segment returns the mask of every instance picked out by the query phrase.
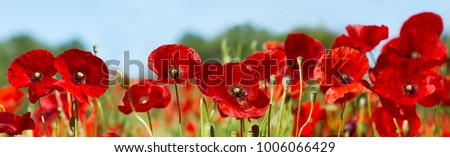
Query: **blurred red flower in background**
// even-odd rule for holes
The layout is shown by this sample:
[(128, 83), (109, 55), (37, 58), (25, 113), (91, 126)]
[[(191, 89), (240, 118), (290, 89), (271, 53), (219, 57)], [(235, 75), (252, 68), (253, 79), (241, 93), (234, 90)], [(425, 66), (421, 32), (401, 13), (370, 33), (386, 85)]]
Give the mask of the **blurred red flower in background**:
[(252, 69), (256, 71), (260, 79), (261, 80), (265, 80), (269, 82), (270, 82), (270, 76), (273, 75), (278, 75), (280, 71), (281, 71), (285, 68), (286, 64), (286, 56), (284, 52), (279, 50), (263, 50), (265, 51), (258, 52), (251, 55), (246, 58), (243, 62), (243, 64), (244, 64), (251, 67)]
[(55, 89), (53, 84), (57, 81), (53, 77), (57, 72), (53, 64), (54, 58), (51, 52), (45, 50), (38, 49), (27, 52), (14, 60), (11, 64), (8, 70), (7, 75), (8, 79), (12, 86), (19, 88), (24, 87), (28, 87), (29, 99), (31, 103), (36, 103), (38, 99), (42, 97), (51, 93)]
[(215, 101), (219, 101), (218, 107), (220, 112), (223, 116), (227, 116), (234, 117), (239, 119), (244, 118), (258, 118), (262, 116), (265, 112), (269, 105), (270, 100), (267, 93), (263, 90), (259, 89), (259, 79), (255, 73), (255, 72), (249, 69), (243, 64), (240, 62), (234, 62), (232, 63), (228, 63), (224, 65), (224, 74), (218, 77), (217, 84), (212, 84), (207, 87), (207, 92), (213, 95)]
[(136, 112), (146, 112), (153, 108), (164, 108), (169, 105), (171, 98), (171, 94), (169, 89), (164, 85), (157, 85), (154, 80), (143, 80), (138, 83), (131, 86), (130, 91), (132, 102), (130, 105), (130, 100), (128, 92), (125, 94), (122, 100), (124, 106), (118, 106), (119, 111), (125, 114), (130, 114), (134, 108)]
[(264, 43), (265, 48), (268, 50), (279, 50), (284, 52), (285, 50), (285, 44), (282, 42), (272, 41), (268, 41)]
[(151, 52), (148, 58), (148, 67), (158, 76), (157, 81), (160, 82), (172, 84), (178, 84), (187, 80), (194, 77), (201, 69), (202, 62), (200, 57), (197, 52), (193, 49), (189, 47), (183, 45), (177, 44), (170, 44), (168, 45), (163, 45), (159, 47)]
[(95, 56), (90, 52), (85, 51), (77, 49), (71, 49), (66, 51), (62, 54), (56, 57), (54, 65), (59, 72), (62, 76), (62, 79), (55, 83), (57, 85), (61, 87), (71, 93), (82, 103), (89, 104), (87, 96), (96, 98), (101, 96), (108, 88), (109, 83), (108, 76), (109, 78), (108, 71), (106, 64), (99, 58)]
[(317, 81), (321, 86), (322, 93), (324, 92), (326, 101), (331, 104), (338, 100), (344, 98), (347, 100), (349, 100), (355, 96), (360, 93), (371, 93), (370, 86), (367, 81), (363, 80), (363, 76), (368, 72), (369, 66), (367, 57), (362, 53), (352, 48), (346, 47), (340, 47), (331, 50), (330, 52), (324, 54), (320, 59), (314, 71), (314, 74)]
[(5, 133), (9, 135), (9, 136), (20, 135), (25, 130), (30, 130), (34, 129), (35, 125), (33, 120), (30, 117), (30, 113), (28, 112), (22, 115), (15, 115), (11, 113), (7, 112), (0, 112), (0, 133)]
[(285, 50), (286, 56), (288, 60), (288, 68), (293, 71), (290, 75), (292, 79), (292, 84), (298, 84), (299, 80), (299, 67), (297, 63), (297, 57), (301, 56), (303, 59), (302, 70), (303, 80), (306, 81), (310, 80), (314, 78), (313, 74), (313, 70), (316, 65), (319, 58), (321, 57), (325, 50), (322, 44), (317, 40), (305, 34), (298, 33), (296, 34), (289, 34), (285, 42)]
[(51, 94), (49, 95), (44, 97), (40, 99), (40, 104), (42, 108), (42, 111), (38, 108), (35, 109), (32, 117), (33, 119), (34, 120), (38, 122), (42, 120), (41, 119), (40, 112), (45, 119), (46, 125), (47, 126), (43, 126), (43, 124), (37, 125), (36, 126), (33, 131), (33, 136), (37, 137), (46, 136), (44, 128), (45, 130), (46, 128), (50, 135), (54, 134), (53, 133), (52, 125), (58, 116), (58, 100), (67, 105), (67, 95), (65, 94), (61, 97), (57, 97), (56, 94)]
[[(315, 125), (319, 122), (326, 119), (327, 115), (325, 109), (323, 109), (318, 101), (315, 101), (313, 111), (311, 115), (311, 118), (309, 122), (302, 131), (301, 135), (300, 136), (304, 137), (308, 137), (313, 136), (314, 130)], [(309, 116), (309, 112), (312, 106), (310, 101), (302, 103), (300, 110), (301, 110), (300, 114), (299, 119), (297, 119), (298, 115), (298, 108), (295, 108), (292, 112), (294, 119), (294, 124), (292, 134), (292, 136), (296, 136), (297, 133), (305, 123), (307, 120)]]
[(375, 48), (380, 42), (381, 41), (388, 38), (388, 27), (384, 26), (385, 25), (380, 26), (370, 25), (347, 25), (346, 28), (348, 35), (343, 34), (335, 39), (335, 40), (332, 47), (336, 48), (344, 46), (353, 48), (363, 53), (368, 52)]
[[(3, 107), (3, 109), (7, 112), (14, 113), (18, 111), (22, 106), (24, 103), (25, 93), (18, 89), (12, 86), (8, 85), (0, 88), (0, 105), (2, 105), (0, 108)], [(2, 112), (1, 109), (0, 112)]]
[[(44, 117), (46, 124), (46, 128), (50, 135), (54, 134), (52, 126), (58, 118), (63, 118), (58, 115), (58, 108), (62, 106), (62, 115), (65, 115), (65, 119), (69, 119), (75, 113), (72, 110), (71, 102), (69, 102), (68, 96), (67, 92), (61, 93), (57, 92), (41, 98), (40, 103), (42, 107), (42, 113)], [(80, 114), (79, 112), (81, 122), (85, 128), (91, 128), (91, 130), (87, 130), (86, 134), (90, 134), (93, 133), (92, 129), (94, 128), (93, 123), (89, 122), (89, 118), (95, 117), (97, 111), (93, 110), (90, 110), (88, 104), (80, 104)], [(45, 136), (45, 129), (43, 125), (36, 125), (33, 131), (33, 136), (38, 137)], [(36, 108), (32, 117), (36, 121), (41, 121), (40, 112), (39, 108)], [(57, 136), (61, 136), (61, 131)], [(67, 124), (63, 125), (68, 125), (68, 121)], [(59, 120), (62, 121), (62, 119)], [(61, 122), (56, 122), (59, 123)]]
[(99, 135), (101, 137), (120, 137), (117, 133), (113, 132), (107, 132), (107, 133)]
[[(376, 108), (373, 114), (373, 120), (375, 124), (377, 132), (378, 132), (380, 136), (385, 137), (398, 137), (397, 128), (396, 124), (394, 122), (394, 117), (393, 117), (381, 107), (377, 107), (379, 108)], [(412, 136), (411, 137), (416, 135), (420, 127), (421, 123), (419, 116), (415, 112), (413, 116), (406, 118), (397, 118), (395, 119), (398, 126), (398, 128), (402, 137), (409, 136), (407, 137)]]

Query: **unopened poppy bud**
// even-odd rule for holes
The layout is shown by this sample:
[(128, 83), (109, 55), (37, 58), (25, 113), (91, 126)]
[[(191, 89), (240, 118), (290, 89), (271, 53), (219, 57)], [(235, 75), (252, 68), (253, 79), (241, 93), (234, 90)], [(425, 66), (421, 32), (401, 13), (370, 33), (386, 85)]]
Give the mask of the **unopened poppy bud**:
[(253, 137), (259, 137), (259, 126), (255, 124), (255, 125), (252, 126), (251, 129), (253, 133)]
[(317, 95), (317, 91), (311, 91), (310, 94), (310, 99), (311, 103), (315, 103), (314, 102), (316, 99)]
[(247, 133), (247, 137), (254, 137), (254, 133), (252, 131), (248, 131)]
[(345, 124), (344, 129), (344, 133), (345, 131), (346, 136), (350, 136), (354, 134), (356, 131), (356, 127), (357, 123), (356, 119), (352, 119), (349, 123)]
[(406, 136), (410, 136), (410, 130), (411, 132), (408, 121), (406, 120), (404, 120), (403, 123), (402, 127), (402, 131), (404, 132)]
[(291, 81), (291, 78), (288, 76), (284, 76), (282, 80), (282, 83), (286, 90), (286, 87), (290, 85)]
[(99, 50), (99, 44), (94, 44), (93, 46), (93, 50), (94, 54), (97, 54)]
[(297, 56), (297, 62), (300, 68), (301, 66), (302, 68), (302, 63), (303, 57), (299, 56), (298, 58)]
[(214, 128), (213, 126), (209, 124), (205, 124), (204, 130), (205, 134), (204, 136), (207, 137), (215, 137), (215, 133)]
[(0, 104), (0, 112), (6, 112), (6, 110), (2, 104)]
[(238, 132), (236, 130), (232, 130), (231, 133), (231, 137), (238, 137)]
[(271, 75), (270, 78), (270, 83), (271, 85), (275, 85), (276, 79), (276, 75)]

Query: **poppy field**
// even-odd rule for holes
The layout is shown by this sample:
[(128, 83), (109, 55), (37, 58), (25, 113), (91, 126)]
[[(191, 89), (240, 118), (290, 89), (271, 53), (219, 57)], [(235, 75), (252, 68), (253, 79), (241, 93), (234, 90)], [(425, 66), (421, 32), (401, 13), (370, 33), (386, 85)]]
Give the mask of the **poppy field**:
[[(150, 78), (133, 78), (119, 70), (109, 68), (106, 61), (99, 57), (99, 45), (94, 45), (92, 50), (70, 48), (58, 53), (41, 48), (25, 52), (11, 62), (4, 74), (10, 84), (0, 87), (0, 137), (275, 137), (450, 137), (450, 72), (449, 51), (441, 37), (444, 30), (443, 18), (434, 12), (423, 12), (412, 15), (403, 22), (397, 36), (391, 36), (387, 25), (350, 24), (345, 27), (346, 33), (335, 37), (331, 47), (324, 46), (323, 42), (303, 32), (290, 32), (283, 41), (268, 40), (263, 43), (261, 48), (253, 48), (249, 56), (236, 55), (226, 42), (222, 43), (220, 58), (202, 59), (197, 50), (187, 44), (164, 44), (149, 51), (146, 65), (155, 75)], [(374, 55), (376, 46), (381, 47), (379, 56)]]

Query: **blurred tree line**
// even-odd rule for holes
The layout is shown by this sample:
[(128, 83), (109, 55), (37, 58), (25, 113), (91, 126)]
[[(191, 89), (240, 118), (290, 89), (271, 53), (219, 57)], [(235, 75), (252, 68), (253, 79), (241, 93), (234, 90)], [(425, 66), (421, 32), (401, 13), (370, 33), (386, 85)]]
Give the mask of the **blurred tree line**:
[[(7, 70), (14, 59), (28, 51), (35, 49), (45, 49), (50, 51), (56, 56), (60, 54), (65, 50), (72, 48), (78, 48), (82, 49), (85, 48), (83, 44), (79, 40), (75, 39), (56, 46), (51, 46), (38, 40), (38, 39), (32, 37), (32, 36), (22, 34), (20, 35), (16, 35), (4, 41), (0, 41), (0, 87), (5, 85), (9, 83), (6, 76)], [(36, 62), (40, 62), (39, 58), (36, 58)]]
[[(334, 39), (338, 34), (329, 31), (324, 28), (319, 27), (313, 28), (304, 28), (302, 27), (296, 28), (291, 31), (279, 34), (272, 33), (264, 29), (257, 28), (249, 24), (245, 24), (232, 27), (220, 34), (211, 39), (207, 39), (194, 33), (188, 33), (182, 36), (179, 43), (189, 46), (197, 50), (200, 54), (202, 60), (213, 58), (222, 58), (221, 53), (221, 46), (223, 41), (226, 40), (226, 45), (230, 50), (230, 56), (237, 58), (245, 58), (249, 55), (252, 54), (256, 47), (256, 51), (261, 51), (265, 42), (268, 41), (274, 41), (283, 42), (286, 38), (288, 33), (293, 32), (299, 32), (307, 34), (317, 39), (323, 43), (325, 47), (331, 47)], [(237, 52), (238, 56), (235, 55)]]

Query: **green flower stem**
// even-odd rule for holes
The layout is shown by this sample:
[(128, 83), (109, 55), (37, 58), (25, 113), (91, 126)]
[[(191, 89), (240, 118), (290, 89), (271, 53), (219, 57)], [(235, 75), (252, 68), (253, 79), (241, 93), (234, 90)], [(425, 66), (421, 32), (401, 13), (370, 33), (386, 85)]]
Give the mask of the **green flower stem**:
[(183, 137), (182, 126), (181, 110), (180, 107), (179, 97), (177, 84), (174, 84), (175, 88), (177, 102), (178, 118), (179, 131), (180, 137)]
[[(299, 101), (297, 109), (297, 121), (299, 121), (300, 117), (301, 105), (302, 101), (303, 89), (303, 85), (302, 81), (303, 83), (302, 72), (302, 58), (300, 55), (297, 59), (297, 60), (299, 67), (299, 79), (300, 77), (299, 86), (300, 86), (299, 91), (300, 89)], [(300, 132), (300, 134), (298, 130), (297, 129), (296, 135), (296, 137), (299, 137), (302, 129), (301, 129)], [(307, 123), (303, 124), (306, 125), (306, 124)], [(303, 128), (305, 126), (301, 127)], [(297, 128), (295, 128), (296, 131)], [(297, 123), (299, 122), (294, 122)], [(312, 101), (311, 103), (313, 103)], [(298, 123), (297, 125), (299, 125)], [(311, 110), (312, 112), (312, 109)]]
[(204, 122), (203, 111), (204, 113), (203, 108), (203, 100), (200, 100), (200, 120), (201, 136), (204, 137), (205, 137), (205, 133)]
[(287, 95), (287, 88), (285, 88), (283, 94), (283, 101), (281, 103), (280, 107), (279, 116), (278, 127), (276, 135), (279, 136), (280, 136), (282, 124), (283, 115), (285, 106), (285, 103)]
[(74, 136), (77, 137), (79, 136), (79, 103), (77, 99), (75, 97), (74, 102), (76, 102), (72, 105), (74, 105), (74, 116), (73, 114), (74, 118)]
[(153, 133), (152, 118), (151, 120), (150, 110), (146, 112), (147, 114), (147, 115), (149, 126), (150, 131)]
[(240, 134), (242, 138), (244, 135), (245, 130), (244, 127), (245, 129), (244, 123), (244, 119), (242, 119), (244, 118), (240, 119), (240, 128), (241, 134)]
[(338, 132), (338, 136), (339, 138), (341, 134), (341, 130), (343, 126), (344, 120), (344, 114), (346, 106), (347, 96), (346, 94), (344, 97), (343, 107), (341, 112), (340, 117)]
[(139, 116), (134, 107), (133, 101), (132, 100), (132, 96), (129, 86), (127, 86), (127, 92), (130, 103), (130, 105), (132, 108), (134, 116), (144, 125), (147, 130), (148, 133), (150, 137), (153, 137), (153, 135), (152, 131), (145, 121)]
[[(306, 125), (310, 122), (314, 106), (314, 104), (317, 94), (317, 92), (313, 91), (310, 93), (310, 97), (311, 105), (309, 115), (306, 121), (300, 129), (300, 131), (299, 131), (297, 136), (300, 137), (303, 130)], [(299, 121), (299, 119), (296, 120)]]

